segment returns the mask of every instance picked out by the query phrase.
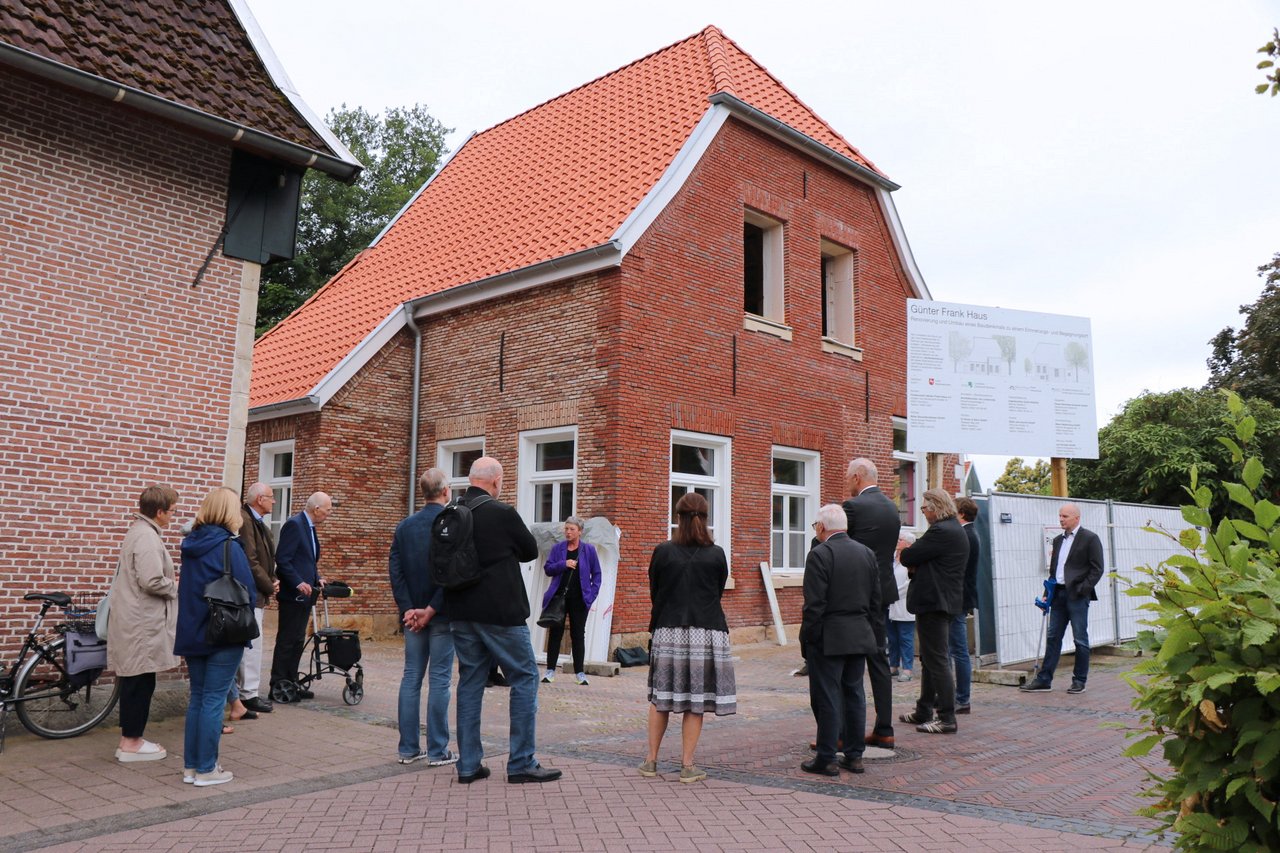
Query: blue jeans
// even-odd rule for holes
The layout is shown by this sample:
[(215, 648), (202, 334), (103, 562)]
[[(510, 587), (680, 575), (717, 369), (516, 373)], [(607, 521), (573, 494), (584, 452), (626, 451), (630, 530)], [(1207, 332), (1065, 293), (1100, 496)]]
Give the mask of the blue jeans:
[(509, 708), (509, 754), (507, 764), (508, 775), (526, 772), (538, 765), (534, 757), (538, 688), (538, 672), (527, 625), (502, 626), (466, 621), (451, 621), (451, 629), (459, 666), (456, 723), (460, 759), (457, 766), (460, 777), (478, 772), (483, 754), (480, 732), (482, 704), (486, 680), (494, 662), (500, 666), (510, 685)]
[(915, 621), (888, 621), (887, 639), (889, 666), (912, 671), (914, 662), (914, 643)]
[(949, 630), (949, 653), (954, 665), (956, 700), (957, 706), (970, 705), (972, 666), (968, 645), (967, 626), (967, 616), (964, 612), (953, 615)]
[(229, 691), (244, 652), (244, 646), (225, 646), (206, 656), (189, 656), (185, 658), (189, 672), (190, 698), (186, 716), (184, 740), (184, 767), (194, 768), (198, 773), (207, 773), (216, 769), (222, 728), (222, 717)]
[(448, 622), (437, 618), (421, 631), (404, 630), (405, 660), (398, 701), (399, 756), (409, 758), (420, 753), (419, 723), (421, 708), (420, 698), (423, 679), (429, 665), (428, 695), (426, 720), (427, 736), (427, 752), (429, 759), (444, 759), (448, 753), (449, 732), (448, 711), (451, 693), (451, 677), (455, 654), (453, 637)]
[(1090, 658), (1090, 649), (1088, 637), (1088, 618), (1089, 598), (1072, 599), (1060, 584), (1055, 593), (1049, 616), (1049, 623), (1045, 654), (1037, 679), (1050, 685), (1060, 656), (1066, 628), (1070, 624), (1075, 645), (1075, 656), (1072, 679), (1083, 684), (1087, 680)]

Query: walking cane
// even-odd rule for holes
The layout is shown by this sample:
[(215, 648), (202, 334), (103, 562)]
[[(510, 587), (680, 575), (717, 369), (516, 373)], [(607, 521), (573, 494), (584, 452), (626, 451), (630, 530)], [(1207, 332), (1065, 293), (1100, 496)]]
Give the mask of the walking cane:
[(1044, 583), (1044, 593), (1043, 598), (1034, 599), (1033, 604), (1043, 612), (1042, 629), (1039, 633), (1036, 655), (1036, 661), (1032, 670), (1032, 678), (1038, 677), (1042, 660), (1041, 649), (1047, 638), (1047, 622), (1053, 602), (1056, 589), (1056, 582), (1051, 578), (1045, 578)]

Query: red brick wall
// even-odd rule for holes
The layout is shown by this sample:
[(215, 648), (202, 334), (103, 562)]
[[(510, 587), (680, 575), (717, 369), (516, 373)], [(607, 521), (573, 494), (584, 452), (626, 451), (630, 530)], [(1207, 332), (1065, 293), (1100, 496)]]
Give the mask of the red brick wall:
[[(519, 431), (528, 428), (578, 426), (577, 515), (605, 515), (623, 530), (613, 633), (644, 630), (649, 612), (646, 572), (650, 552), (667, 537), (670, 433), (674, 427), (733, 438), (732, 565), (736, 587), (724, 599), (731, 627), (771, 623), (758, 565), (769, 558), (771, 445), (797, 446), (822, 453), (822, 501), (846, 498), (844, 472), (849, 459), (863, 454), (875, 460), (891, 486), (892, 415), (905, 415), (905, 299), (910, 295), (873, 194), (859, 184), (735, 123), (729, 123), (681, 193), (627, 256), (622, 267), (425, 319), (419, 467), (434, 465), (437, 441), (480, 435), (508, 472), (505, 500), (515, 503)], [(348, 499), (327, 523), (325, 543), (339, 543), (346, 564), (365, 567), (374, 590), (352, 609), (392, 608), (385, 580), (385, 553), (395, 522), (405, 514), (404, 437), (407, 431), (411, 363), (401, 356), (411, 346), (406, 332), (383, 351), (384, 367), (367, 367), (321, 414), (251, 426), (248, 468), (256, 472), (258, 442), (298, 436), (296, 464), (301, 472), (321, 463), (328, 479), (295, 491), (299, 499), (314, 485), (359, 483), (371, 496), (352, 511)], [(793, 341), (742, 329), (742, 216), (744, 203), (786, 222), (786, 318)], [(856, 336), (865, 358), (859, 362), (820, 349), (820, 241), (825, 236), (857, 249)], [(779, 590), (785, 621), (799, 622), (800, 589)], [(317, 423), (318, 433), (303, 440), (301, 425)], [(733, 371), (734, 339), (737, 343), (736, 394)]]
[[(34, 610), (20, 598), (30, 590), (90, 592), (95, 602), (112, 578), (118, 548), (142, 488), (156, 482), (171, 483), (181, 495), (176, 521), (190, 520), (205, 492), (219, 483), (224, 460), (241, 261), (216, 256), (199, 288), (191, 288), (197, 270), (218, 235), (223, 220), (229, 152), (113, 106), (0, 70), (0, 297), (0, 535), (0, 649), (9, 649)], [(166, 537), (176, 558), (179, 539), (176, 522)]]

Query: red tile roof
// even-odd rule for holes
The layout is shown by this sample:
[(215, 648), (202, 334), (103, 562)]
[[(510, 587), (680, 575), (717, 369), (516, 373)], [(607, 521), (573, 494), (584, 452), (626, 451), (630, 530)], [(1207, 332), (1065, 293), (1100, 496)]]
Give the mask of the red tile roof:
[(714, 26), (505, 121), (469, 139), (385, 233), (301, 307), (255, 343), (251, 407), (302, 399), (402, 302), (607, 243), (664, 174), (709, 107), (708, 97), (719, 92), (729, 93), (861, 165), (876, 168), (736, 44)]
[(317, 151), (340, 156), (297, 110), (277, 86), (227, 0), (22, 0), (0, 3), (0, 41), (38, 56)]

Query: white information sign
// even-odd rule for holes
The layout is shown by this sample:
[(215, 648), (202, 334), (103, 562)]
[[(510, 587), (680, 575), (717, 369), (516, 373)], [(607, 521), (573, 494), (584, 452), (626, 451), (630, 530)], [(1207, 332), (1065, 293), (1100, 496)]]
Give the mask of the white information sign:
[(910, 299), (908, 303), (908, 451), (1084, 458), (1098, 457), (1090, 319), (969, 305)]

